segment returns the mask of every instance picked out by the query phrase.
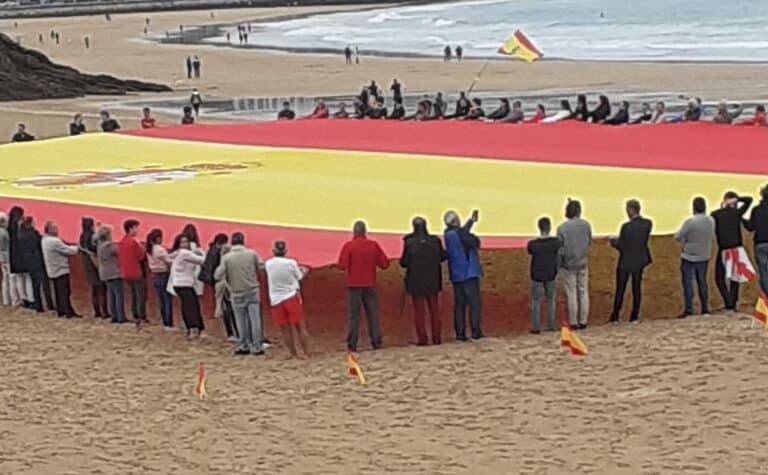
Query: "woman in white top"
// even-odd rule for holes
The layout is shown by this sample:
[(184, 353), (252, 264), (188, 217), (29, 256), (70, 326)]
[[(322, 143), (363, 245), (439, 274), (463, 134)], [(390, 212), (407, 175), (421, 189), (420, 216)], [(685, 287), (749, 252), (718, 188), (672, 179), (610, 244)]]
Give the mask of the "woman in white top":
[(146, 239), (145, 249), (147, 254), (147, 260), (149, 269), (152, 275), (152, 281), (158, 300), (158, 306), (160, 311), (164, 330), (168, 331), (173, 330), (172, 301), (172, 295), (167, 290), (170, 273), (170, 266), (171, 260), (166, 249), (162, 246), (163, 236), (161, 229), (156, 228), (151, 230)]
[(172, 254), (172, 262), (170, 272), (170, 280), (169, 284), (181, 301), (182, 316), (186, 326), (188, 336), (203, 336), (204, 326), (200, 310), (199, 298), (195, 291), (196, 276), (199, 272), (200, 266), (204, 263), (204, 258), (190, 249), (190, 240), (184, 235), (180, 235), (175, 238)]
[(573, 115), (569, 101), (564, 99), (565, 100), (561, 100), (561, 107), (559, 111), (555, 114), (542, 120), (541, 123), (553, 123), (562, 121), (568, 119)]
[[(198, 232), (194, 224), (190, 224), (185, 225), (182, 231), (182, 235), (186, 237), (190, 244), (189, 248), (192, 252), (201, 256), (205, 256), (201, 246)], [(202, 296), (204, 292), (204, 282), (200, 281), (198, 278), (201, 268), (198, 266), (195, 276), (196, 278), (194, 287), (197, 295)]]

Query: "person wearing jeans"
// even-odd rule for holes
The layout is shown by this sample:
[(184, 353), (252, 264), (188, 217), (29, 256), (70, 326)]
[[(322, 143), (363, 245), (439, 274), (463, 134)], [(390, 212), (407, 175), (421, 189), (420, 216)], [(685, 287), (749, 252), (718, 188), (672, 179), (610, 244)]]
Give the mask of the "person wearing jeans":
[(708, 299), (708, 290), (706, 278), (708, 263), (711, 252), (711, 245), (714, 237), (715, 229), (714, 219), (706, 214), (706, 200), (702, 197), (696, 197), (693, 201), (693, 216), (685, 221), (679, 231), (675, 234), (675, 238), (680, 244), (682, 248), (681, 263), (681, 272), (684, 302), (684, 312), (677, 318), (685, 318), (693, 314), (693, 280), (696, 280), (701, 308), (701, 314), (709, 314)]
[(444, 221), (446, 228), (444, 235), (450, 278), (454, 291), (454, 327), (457, 341), (467, 341), (465, 326), (467, 308), (469, 311), (469, 318), (472, 335), (472, 339), (478, 340), (484, 337), (481, 326), (481, 305), (480, 280), (482, 273), (478, 252), (480, 248), (480, 239), (470, 231), (478, 219), (478, 211), (474, 210), (472, 215), (462, 227), (458, 213), (449, 210), (444, 216)]
[(72, 309), (71, 299), (70, 276), (70, 265), (69, 261), (70, 257), (77, 255), (79, 251), (77, 246), (64, 244), (62, 240), (58, 237), (59, 231), (57, 224), (53, 222), (46, 222), (44, 229), (45, 235), (42, 239), (41, 244), (46, 270), (48, 277), (53, 280), (56, 299), (56, 307), (58, 316), (68, 318), (80, 316)]
[(50, 282), (46, 273), (45, 264), (42, 252), (41, 243), (42, 238), (39, 232), (35, 229), (33, 218), (28, 216), (23, 218), (18, 237), (18, 250), (21, 254), (21, 260), (24, 267), (29, 273), (32, 281), (32, 291), (34, 302), (34, 307), (38, 313), (44, 312), (41, 291), (46, 301), (46, 306), (49, 311), (55, 310), (56, 308), (50, 289)]
[(566, 221), (557, 228), (557, 236), (562, 243), (561, 258), (559, 273), (564, 284), (570, 329), (586, 329), (588, 324), (589, 309), (588, 268), (588, 258), (592, 237), (591, 225), (581, 217), (582, 210), (580, 201), (575, 200), (568, 200), (565, 211)]
[(542, 296), (547, 298), (547, 331), (555, 331), (556, 279), (558, 268), (558, 260), (562, 244), (558, 238), (550, 236), (551, 230), (551, 222), (549, 218), (543, 217), (538, 222), (540, 237), (529, 242), (527, 246), (528, 253), (531, 257), (530, 271), (531, 287), (531, 333), (540, 334), (540, 311)]
[(749, 220), (744, 222), (745, 226), (749, 231), (753, 232), (754, 252), (757, 263), (759, 277), (760, 289), (762, 293), (768, 296), (768, 184), (760, 190), (761, 198), (759, 204), (752, 209)]
[(257, 253), (245, 247), (245, 239), (243, 233), (237, 232), (231, 235), (231, 249), (221, 257), (221, 261), (214, 273), (214, 280), (223, 281), (229, 289), (232, 308), (234, 313), (239, 340), (239, 344), (234, 355), (252, 355), (259, 356), (264, 354), (264, 343), (262, 319), (260, 300), (260, 290), (258, 273), (264, 269), (264, 265)]
[(348, 333), (347, 334), (347, 350), (356, 353), (358, 340), (360, 312), (361, 307), (365, 307), (371, 345), (374, 350), (379, 349), (383, 345), (378, 312), (377, 277), (377, 268), (385, 269), (390, 265), (387, 257), (377, 242), (366, 237), (366, 224), (362, 221), (356, 221), (353, 227), (353, 239), (344, 244), (341, 250), (338, 263), (338, 267), (346, 272)]
[(162, 246), (163, 236), (161, 229), (156, 228), (151, 230), (146, 239), (145, 248), (149, 270), (152, 276), (152, 282), (157, 298), (158, 306), (161, 316), (163, 326), (165, 330), (169, 330), (173, 329), (172, 303), (172, 295), (167, 292), (170, 270), (170, 266), (171, 260), (166, 249)]
[(120, 270), (120, 262), (118, 256), (118, 245), (112, 241), (112, 233), (110, 228), (106, 227), (101, 227), (97, 233), (97, 255), (99, 278), (106, 284), (109, 313), (111, 317), (111, 322), (115, 324), (122, 324), (126, 322), (124, 308), (123, 285)]
[(441, 241), (438, 237), (428, 233), (426, 219), (417, 216), (412, 222), (413, 232), (404, 237), (403, 252), (400, 261), (400, 266), (406, 269), (405, 282), (405, 291), (411, 296), (414, 313), (414, 321), (418, 345), (423, 346), (429, 343), (425, 324), (426, 312), (428, 308), (430, 315), (432, 344), (441, 344), (441, 322), (438, 304), (438, 297), (442, 289), (442, 263), (447, 257)]
[(632, 292), (633, 296), (632, 307), (629, 323), (638, 323), (641, 304), (641, 296), (643, 271), (652, 261), (648, 243), (653, 223), (640, 215), (641, 208), (638, 200), (629, 200), (626, 204), (626, 212), (630, 220), (622, 225), (619, 237), (610, 240), (611, 245), (620, 252), (616, 273), (616, 290), (613, 308), (610, 318), (610, 322), (619, 323), (619, 317), (627, 284), (630, 278), (632, 279)]
[(725, 313), (729, 315), (738, 309), (739, 289), (739, 282), (734, 281), (726, 282), (726, 272), (723, 262), (723, 255), (726, 251), (743, 247), (742, 228), (743, 218), (751, 206), (753, 199), (749, 197), (742, 197), (730, 190), (724, 196), (721, 208), (711, 213), (715, 223), (715, 234), (718, 246), (718, 252), (716, 257), (715, 278), (716, 284), (723, 300)]

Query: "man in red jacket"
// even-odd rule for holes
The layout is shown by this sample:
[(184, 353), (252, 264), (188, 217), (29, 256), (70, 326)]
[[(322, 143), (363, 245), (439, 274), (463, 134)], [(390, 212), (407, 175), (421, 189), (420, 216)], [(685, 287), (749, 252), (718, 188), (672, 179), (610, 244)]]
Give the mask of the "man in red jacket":
[(118, 254), (120, 265), (122, 279), (127, 282), (131, 290), (132, 313), (137, 324), (142, 321), (147, 321), (146, 312), (146, 302), (147, 298), (146, 287), (146, 265), (145, 267), (146, 255), (144, 249), (139, 242), (137, 238), (139, 227), (139, 221), (132, 219), (124, 221), (123, 227), (125, 232), (125, 236), (120, 242), (118, 248)]
[(379, 324), (377, 291), (376, 287), (377, 279), (377, 268), (386, 269), (389, 264), (387, 257), (377, 242), (366, 238), (366, 224), (362, 221), (357, 221), (354, 225), (353, 231), (354, 235), (353, 239), (344, 244), (339, 257), (338, 267), (346, 271), (347, 298), (348, 310), (348, 333), (347, 340), (348, 350), (353, 352), (357, 351), (357, 345), (359, 329), (360, 307), (364, 306), (368, 323), (369, 335), (373, 349), (379, 349), (382, 345), (382, 338)]

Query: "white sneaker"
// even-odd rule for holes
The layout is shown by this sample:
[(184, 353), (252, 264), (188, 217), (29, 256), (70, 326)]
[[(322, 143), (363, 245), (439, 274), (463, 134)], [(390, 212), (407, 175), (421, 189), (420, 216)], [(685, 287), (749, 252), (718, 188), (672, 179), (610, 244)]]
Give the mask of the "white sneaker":
[(268, 343), (263, 343), (262, 346), (262, 350), (266, 350), (272, 347), (272, 344)]
[(163, 326), (163, 330), (167, 332), (174, 332), (178, 330), (175, 327)]
[(226, 341), (235, 343), (239, 341), (239, 339), (237, 337), (233, 336), (229, 336)]
[(198, 331), (198, 338), (203, 339), (207, 339), (209, 338), (208, 334), (203, 331)]

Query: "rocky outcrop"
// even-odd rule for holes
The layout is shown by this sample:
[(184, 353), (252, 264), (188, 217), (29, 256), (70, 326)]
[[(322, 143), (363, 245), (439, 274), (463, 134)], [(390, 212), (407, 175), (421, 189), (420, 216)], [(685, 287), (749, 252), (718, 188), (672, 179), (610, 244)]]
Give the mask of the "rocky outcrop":
[(0, 34), (0, 86), (0, 101), (30, 100), (54, 98), (68, 98), (86, 95), (120, 95), (132, 92), (166, 92), (171, 90), (168, 86), (132, 80), (123, 80), (107, 75), (84, 74), (71, 67), (55, 64), (44, 54), (23, 47), (4, 34)]

